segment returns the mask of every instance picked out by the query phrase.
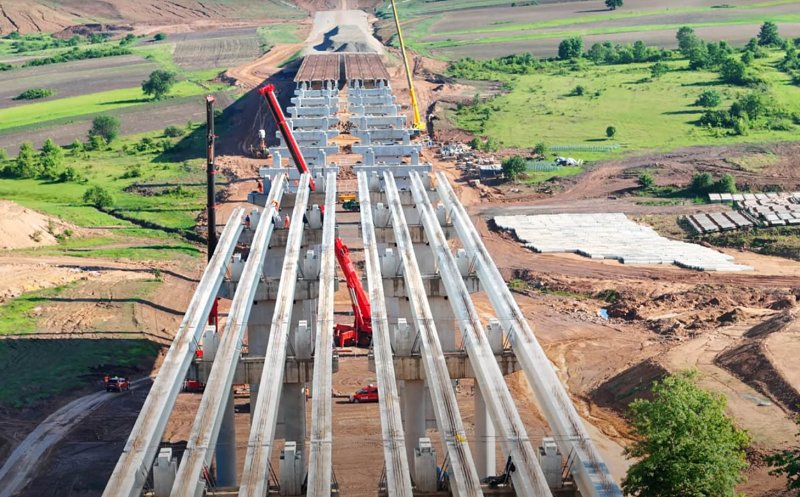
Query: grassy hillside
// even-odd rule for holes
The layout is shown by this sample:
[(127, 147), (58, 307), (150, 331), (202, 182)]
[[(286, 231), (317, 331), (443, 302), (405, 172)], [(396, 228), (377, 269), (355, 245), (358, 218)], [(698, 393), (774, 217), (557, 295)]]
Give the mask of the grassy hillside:
[[(780, 126), (770, 123), (753, 127), (741, 135), (726, 129), (699, 126), (698, 122), (707, 109), (694, 105), (700, 93), (714, 89), (722, 97), (718, 109), (727, 109), (742, 96), (760, 92), (767, 88), (767, 98), (786, 115), (800, 115), (800, 87), (794, 84), (791, 76), (778, 70), (777, 65), (782, 58), (783, 51), (775, 51), (768, 57), (754, 61), (751, 70), (763, 80), (759, 89), (722, 83), (718, 72), (704, 70), (690, 71), (685, 60), (664, 62), (669, 71), (656, 79), (651, 76), (652, 63), (609, 65), (596, 65), (588, 61), (577, 64), (564, 62), (546, 64), (532, 74), (513, 76), (489, 71), (480, 77), (505, 80), (511, 89), (508, 93), (485, 102), (460, 107), (452, 116), (457, 126), (480, 135), (496, 139), (505, 147), (530, 147), (542, 143), (590, 159), (639, 150), (667, 150), (691, 145), (796, 140), (796, 126), (782, 120)], [(607, 152), (591, 151), (592, 146), (604, 149), (606, 145), (619, 145), (618, 151)], [(606, 136), (608, 126), (616, 128), (616, 134), (612, 139)]]

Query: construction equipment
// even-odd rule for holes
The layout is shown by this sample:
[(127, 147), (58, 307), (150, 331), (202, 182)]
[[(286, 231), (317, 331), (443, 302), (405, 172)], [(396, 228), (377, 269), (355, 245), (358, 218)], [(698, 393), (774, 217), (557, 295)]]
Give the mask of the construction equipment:
[(425, 123), (422, 121), (416, 96), (413, 83), (413, 79), (408, 59), (402, 34), (397, 6), (395, 0), (391, 0), (395, 23), (402, 56), (404, 64), (413, 112), (413, 120), (412, 124), (414, 129), (421, 131), (426, 129)]
[(356, 200), (348, 200), (344, 202), (343, 201), (342, 207), (346, 210), (352, 212), (360, 212), (360, 205), (358, 201)]
[[(258, 91), (265, 99), (272, 113), (278, 127), (286, 143), (292, 158), (297, 168), (301, 174), (306, 173), (310, 173), (302, 153), (293, 136), (291, 129), (288, 125), (275, 95), (275, 86), (270, 84), (258, 89)], [(309, 179), (309, 186), (311, 191), (315, 191), (315, 184), (312, 177)]]
[(266, 145), (266, 131), (263, 129), (258, 129), (258, 138), (259, 138), (257, 146), (255, 147), (251, 145), (250, 149), (251, 155), (255, 158), (268, 159), (270, 156), (268, 149)]
[(335, 238), (335, 253), (339, 264), (345, 276), (354, 314), (354, 325), (337, 324), (334, 328), (334, 339), (340, 347), (353, 344), (359, 347), (369, 347), (372, 341), (371, 308), (368, 296), (364, 290), (360, 279), (350, 258), (349, 249), (340, 238)]
[(357, 197), (355, 193), (340, 193), (338, 197), (338, 201), (341, 203), (345, 203), (344, 202), (356, 200)]

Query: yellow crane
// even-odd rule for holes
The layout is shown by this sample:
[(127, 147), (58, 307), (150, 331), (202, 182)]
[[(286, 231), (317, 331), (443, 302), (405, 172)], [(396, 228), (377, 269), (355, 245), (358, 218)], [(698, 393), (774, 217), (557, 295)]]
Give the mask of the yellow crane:
[(395, 0), (391, 0), (395, 23), (406, 74), (410, 94), (411, 104), (413, 111), (413, 122), (412, 124), (414, 128), (421, 131), (426, 129), (425, 123), (421, 119), (419, 107), (414, 88), (412, 74), (405, 48), (404, 40), (402, 34), (398, 11)]

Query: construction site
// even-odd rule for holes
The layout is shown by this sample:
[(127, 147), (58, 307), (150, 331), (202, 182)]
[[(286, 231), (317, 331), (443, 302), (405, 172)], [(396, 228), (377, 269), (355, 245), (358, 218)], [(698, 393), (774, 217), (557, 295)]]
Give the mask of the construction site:
[[(800, 382), (793, 359), (800, 350), (800, 326), (795, 315), (800, 293), (800, 261), (714, 245), (693, 237), (800, 224), (800, 185), (794, 172), (774, 174), (787, 183), (782, 193), (711, 194), (706, 205), (644, 203), (623, 195), (636, 180), (628, 173), (655, 159), (642, 155), (611, 161), (547, 191), (508, 183), (494, 154), (473, 152), (458, 131), (436, 129), (437, 95), (469, 95), (472, 90), (432, 80), (438, 63), (407, 52), (398, 16), (394, 17), (398, 48), (390, 49), (373, 36), (372, 18), (344, 1), (338, 10), (318, 10), (304, 42), (277, 46), (260, 59), (226, 71), (247, 94), (229, 107), (210, 95), (204, 101), (207, 209), (202, 219), (207, 251), (191, 272), (163, 262), (163, 289), (152, 297), (151, 314), (136, 311), (133, 330), (161, 347), (154, 361), (108, 377), (106, 365), (97, 392), (67, 400), (34, 425), (11, 415), (0, 424), (0, 497), (57, 496), (149, 497), (256, 496), (472, 497), (485, 496), (622, 497), (622, 481), (632, 461), (624, 454), (632, 439), (625, 409), (655, 381), (683, 369), (697, 369), (702, 387), (725, 396), (730, 416), (750, 434), (748, 481), (737, 488), (755, 497), (783, 495), (784, 482), (770, 474), (761, 457), (774, 448), (793, 447)], [(54, 284), (89, 281), (93, 297), (135, 272), (152, 270), (136, 263), (92, 260), (73, 265), (54, 256), (16, 257), (0, 267), (9, 280), (9, 296), (47, 266), (60, 269)], [(657, 163), (672, 176), (686, 175), (690, 153)], [(53, 319), (55, 331), (48, 338), (65, 338), (67, 326)], [(579, 167), (583, 161), (559, 156), (559, 166)], [(237, 127), (215, 129), (216, 106), (220, 119)], [(13, 217), (39, 224), (27, 209)], [(281, 67), (278, 59), (297, 52), (297, 59)], [(106, 335), (85, 331), (86, 339), (106, 339)]]

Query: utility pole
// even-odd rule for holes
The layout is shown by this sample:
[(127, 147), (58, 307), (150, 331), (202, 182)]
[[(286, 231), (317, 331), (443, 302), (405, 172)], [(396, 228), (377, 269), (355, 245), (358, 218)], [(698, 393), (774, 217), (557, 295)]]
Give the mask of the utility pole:
[(218, 240), (216, 230), (216, 212), (215, 189), (215, 143), (214, 120), (214, 107), (215, 97), (209, 94), (206, 98), (207, 124), (207, 188), (208, 236), (207, 234), (208, 259), (210, 260), (216, 248)]

